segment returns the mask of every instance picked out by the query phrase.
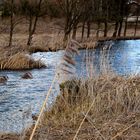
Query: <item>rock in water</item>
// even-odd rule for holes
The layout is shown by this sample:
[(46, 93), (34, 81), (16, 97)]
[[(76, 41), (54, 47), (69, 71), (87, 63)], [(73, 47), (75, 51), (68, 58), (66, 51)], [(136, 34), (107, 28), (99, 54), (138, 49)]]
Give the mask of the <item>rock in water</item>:
[(8, 76), (0, 76), (0, 83), (4, 83), (7, 82), (8, 78)]
[(33, 77), (31, 73), (29, 72), (28, 72), (22, 75), (23, 80), (24, 79), (33, 79)]

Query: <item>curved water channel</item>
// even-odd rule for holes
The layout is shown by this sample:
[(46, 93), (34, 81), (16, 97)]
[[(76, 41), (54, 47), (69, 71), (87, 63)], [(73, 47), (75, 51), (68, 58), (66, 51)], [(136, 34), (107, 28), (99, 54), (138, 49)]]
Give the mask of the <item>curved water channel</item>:
[[(34, 77), (33, 79), (25, 80), (21, 79), (21, 75), (26, 71), (0, 71), (0, 75), (7, 75), (9, 78), (8, 83), (0, 85), (0, 132), (19, 132), (25, 128), (31, 123), (33, 122), (32, 118), (32, 114), (36, 114), (38, 113), (44, 99), (53, 79), (55, 72), (56, 68), (61, 61), (64, 51), (59, 51), (57, 52), (53, 52), (41, 53), (39, 52), (32, 55), (36, 60), (41, 59), (48, 67), (44, 69), (36, 69), (30, 71)], [(105, 65), (115, 73), (121, 75), (140, 74), (140, 40), (134, 41), (127, 41), (109, 42), (109, 46), (106, 51), (102, 52), (103, 51), (107, 45), (106, 44), (103, 50), (103, 46), (95, 50), (80, 50), (80, 54), (75, 57), (76, 62), (76, 75), (83, 77), (88, 76), (89, 71), (87, 68), (89, 64), (93, 63), (92, 68), (92, 72), (94, 69), (94, 74), (97, 75), (101, 72)], [(49, 101), (50, 105), (59, 92), (59, 84), (55, 83), (52, 96), (50, 97)], [(102, 68), (101, 65), (99, 65), (102, 64)]]

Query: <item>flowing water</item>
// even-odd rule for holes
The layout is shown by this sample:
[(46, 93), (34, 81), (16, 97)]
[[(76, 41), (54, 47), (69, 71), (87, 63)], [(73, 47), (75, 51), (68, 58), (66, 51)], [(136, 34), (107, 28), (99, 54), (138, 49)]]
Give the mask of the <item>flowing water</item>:
[[(36, 60), (41, 59), (48, 67), (44, 69), (36, 69), (30, 71), (34, 78), (26, 80), (21, 79), (21, 75), (28, 71), (0, 71), (0, 75), (7, 75), (9, 78), (7, 84), (0, 84), (0, 132), (19, 132), (25, 128), (33, 122), (32, 118), (32, 114), (37, 114), (39, 111), (43, 101), (50, 86), (55, 74), (56, 67), (60, 64), (64, 51), (60, 51), (56, 52), (52, 52), (42, 53), (39, 52), (32, 55)], [(106, 45), (95, 50), (80, 50), (80, 54), (75, 57), (76, 62), (76, 74), (81, 77), (88, 76), (89, 73), (93, 73), (97, 75), (102, 72), (102, 69), (107, 66), (107, 67), (117, 74), (122, 75), (140, 74), (140, 40), (136, 41), (127, 41), (109, 42), (109, 44), (112, 44), (112, 47), (108, 47), (107, 51), (102, 52), (102, 50), (105, 50)], [(59, 92), (59, 84), (55, 82), (55, 85), (53, 89), (53, 93), (49, 100), (50, 105)], [(90, 64), (93, 63), (93, 65)], [(101, 66), (102, 63), (102, 68)]]

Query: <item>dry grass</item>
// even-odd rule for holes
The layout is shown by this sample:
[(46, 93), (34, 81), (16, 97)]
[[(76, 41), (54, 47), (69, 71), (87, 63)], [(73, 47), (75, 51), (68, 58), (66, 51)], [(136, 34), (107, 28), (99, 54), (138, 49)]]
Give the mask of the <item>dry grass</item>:
[(30, 56), (24, 53), (17, 53), (13, 55), (8, 57), (6, 56), (5, 58), (1, 58), (0, 61), (0, 69), (3, 70), (23, 70), (37, 68), (41, 68), (46, 66), (41, 62), (39, 61), (34, 61)]
[(31, 53), (42, 52), (48, 52), (50, 50), (46, 47), (38, 46), (31, 46), (29, 49), (30, 54)]
[[(51, 109), (45, 114), (45, 123), (42, 128), (38, 131), (38, 136), (44, 137), (41, 135), (45, 133), (44, 138), (51, 140), (72, 140), (84, 116), (85, 120), (78, 134), (78, 139), (83, 140), (95, 139), (93, 140), (111, 140), (115, 139), (120, 140), (124, 139), (125, 140), (139, 140), (140, 138), (139, 134), (140, 130), (139, 126), (140, 124), (140, 77), (134, 78), (111, 77), (101, 76), (96, 79), (82, 80), (76, 80), (68, 81), (62, 84), (61, 85), (61, 94), (57, 98), (55, 103)], [(92, 103), (94, 104), (86, 117), (85, 116), (86, 113)], [(47, 132), (39, 131), (43, 129), (46, 130), (45, 127), (47, 128)]]
[(0, 134), (0, 140), (19, 140), (19, 135), (15, 134)]
[[(56, 33), (48, 34), (43, 34), (35, 35), (35, 37), (33, 39), (33, 43), (31, 47), (28, 49), (30, 50), (26, 50), (32, 53), (37, 52), (42, 52), (55, 51), (65, 49), (63, 46), (63, 35), (58, 33), (59, 32), (54, 32)], [(22, 41), (22, 38), (21, 39)]]

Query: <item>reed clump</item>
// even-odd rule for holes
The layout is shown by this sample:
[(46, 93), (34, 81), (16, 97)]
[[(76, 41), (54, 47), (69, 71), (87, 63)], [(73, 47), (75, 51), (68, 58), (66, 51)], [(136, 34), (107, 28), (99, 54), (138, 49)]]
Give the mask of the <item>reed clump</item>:
[(45, 67), (45, 63), (44, 65), (41, 61), (36, 61), (34, 60), (28, 55), (22, 52), (23, 53), (17, 53), (11, 56), (7, 56), (2, 58), (0, 58), (0, 69), (3, 70), (24, 70), (36, 68), (40, 68)]
[[(84, 123), (83, 123), (81, 128), (77, 136), (77, 139), (84, 140), (92, 139), (97, 140), (121, 140), (119, 139), (128, 140), (140, 140), (139, 132), (140, 134), (140, 76), (127, 78), (116, 76), (101, 76), (96, 78), (86, 80), (80, 79), (74, 79), (70, 81), (66, 81), (66, 82), (60, 85), (61, 90), (61, 94), (57, 98), (54, 104), (50, 110), (45, 113), (45, 117), (44, 124), (42, 128), (48, 128), (44, 138), (48, 138), (48, 140), (52, 140), (56, 139), (60, 140), (71, 140), (73, 139), (80, 124), (84, 117), (85, 117)], [(41, 136), (42, 132), (37, 133)], [(90, 113), (86, 114), (88, 109)], [(91, 109), (89, 109), (92, 103)]]

